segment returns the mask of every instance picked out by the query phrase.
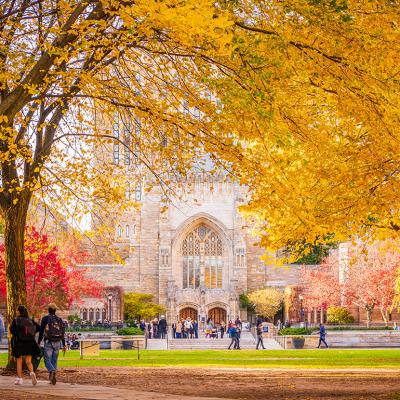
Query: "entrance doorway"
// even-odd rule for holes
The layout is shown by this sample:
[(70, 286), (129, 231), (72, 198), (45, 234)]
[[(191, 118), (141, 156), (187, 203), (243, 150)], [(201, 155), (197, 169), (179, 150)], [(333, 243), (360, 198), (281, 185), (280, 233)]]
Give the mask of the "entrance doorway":
[(180, 319), (187, 319), (188, 317), (193, 320), (197, 320), (198, 318), (198, 313), (196, 309), (190, 307), (186, 307), (181, 310), (179, 314)]
[(220, 307), (217, 307), (210, 309), (208, 313), (208, 317), (211, 318), (214, 324), (219, 324), (223, 321), (227, 322), (226, 321), (226, 310)]

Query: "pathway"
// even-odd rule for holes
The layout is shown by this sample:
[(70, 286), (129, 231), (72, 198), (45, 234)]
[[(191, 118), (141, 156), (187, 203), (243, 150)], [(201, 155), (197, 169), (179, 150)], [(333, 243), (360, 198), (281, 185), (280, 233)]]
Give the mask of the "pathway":
[[(65, 383), (59, 383), (55, 386), (49, 385), (48, 381), (39, 381), (37, 386), (32, 386), (28, 379), (24, 379), (24, 384), (21, 386), (14, 386), (15, 377), (0, 376), (0, 397), (8, 392), (34, 395), (39, 394), (44, 398), (48, 396), (66, 398), (92, 400), (107, 400), (111, 399), (120, 400), (176, 400), (177, 396), (175, 395), (151, 392), (144, 392), (131, 389), (90, 385), (84, 385)], [(179, 400), (220, 400), (220, 399), (208, 397), (199, 397), (183, 396), (179, 395)]]

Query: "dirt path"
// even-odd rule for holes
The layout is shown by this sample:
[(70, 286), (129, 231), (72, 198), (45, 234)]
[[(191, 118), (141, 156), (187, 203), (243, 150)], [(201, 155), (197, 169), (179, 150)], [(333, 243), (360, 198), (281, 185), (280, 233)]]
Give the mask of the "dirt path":
[(60, 375), (60, 380), (67, 382), (84, 383), (91, 384), (100, 382), (105, 386), (129, 387), (137, 390), (179, 395), (241, 399), (247, 400), (254, 399), (341, 399), (393, 399), (395, 394), (400, 393), (400, 371), (367, 371), (357, 372), (290, 370), (292, 371), (268, 370), (243, 370), (192, 368), (116, 368), (94, 368), (64, 369)]
[[(160, 394), (170, 394), (178, 396), (211, 397), (217, 398), (250, 400), (257, 399), (279, 400), (283, 399), (314, 400), (352, 399), (357, 400), (363, 399), (368, 400), (375, 399), (400, 400), (400, 371), (390, 371), (386, 370), (374, 371), (329, 371), (307, 370), (243, 370), (196, 368), (132, 368), (126, 367), (94, 368), (65, 368), (59, 372), (59, 381), (78, 384), (97, 385), (100, 392), (102, 386), (106, 387), (125, 388), (152, 393), (155, 399)], [(0, 390), (0, 398), (6, 398), (11, 400), (22, 399), (24, 397), (14, 397), (12, 392), (5, 393)], [(48, 400), (64, 400), (64, 398), (48, 396)], [(46, 375), (40, 372), (39, 377), (44, 380)], [(34, 400), (40, 400), (33, 397), (28, 397)]]

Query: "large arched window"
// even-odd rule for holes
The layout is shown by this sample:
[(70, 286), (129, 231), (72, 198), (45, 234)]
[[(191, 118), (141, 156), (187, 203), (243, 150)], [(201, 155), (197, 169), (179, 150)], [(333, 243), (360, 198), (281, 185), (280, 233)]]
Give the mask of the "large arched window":
[(205, 225), (201, 224), (186, 236), (182, 243), (183, 269), (183, 288), (198, 288), (200, 285), (201, 268), (204, 268), (204, 283), (207, 288), (222, 288), (223, 249), (222, 241), (216, 232)]

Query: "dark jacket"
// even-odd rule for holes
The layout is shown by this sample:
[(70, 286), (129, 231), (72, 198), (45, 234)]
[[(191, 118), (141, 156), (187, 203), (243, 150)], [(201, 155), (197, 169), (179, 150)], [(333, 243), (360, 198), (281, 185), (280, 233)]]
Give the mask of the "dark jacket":
[(167, 323), (166, 318), (165, 320), (164, 318), (159, 320), (159, 330), (163, 332), (166, 332), (167, 328)]
[[(50, 322), (50, 318), (55, 316), (56, 317), (62, 321), (58, 316), (54, 315), (48, 315), (42, 318), (40, 327), (38, 343), (40, 344), (43, 339), (43, 337), (46, 341), (45, 335), (45, 331), (46, 325)], [(64, 347), (65, 345), (65, 337), (64, 324), (62, 324), (63, 328), (62, 343)]]
[[(34, 357), (40, 355), (40, 349), (38, 345), (34, 339), (27, 341), (23, 341), (19, 340), (19, 331), (18, 327), (19, 321), (26, 318), (20, 317), (16, 317), (13, 321), (10, 327), (10, 331), (12, 335), (11, 344), (12, 351), (12, 355), (17, 358), (23, 356), (30, 355)], [(32, 319), (34, 325), (37, 333), (39, 330), (39, 325)]]

